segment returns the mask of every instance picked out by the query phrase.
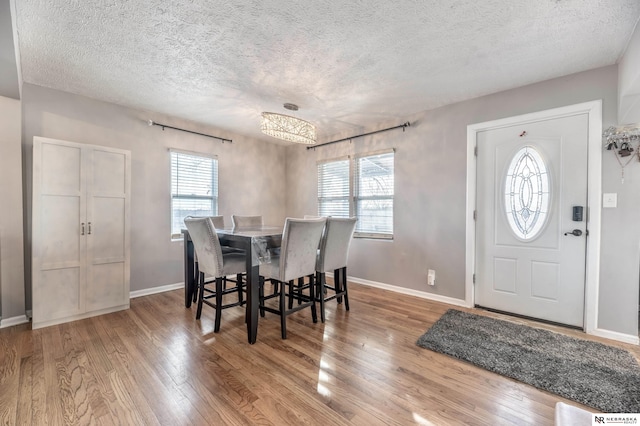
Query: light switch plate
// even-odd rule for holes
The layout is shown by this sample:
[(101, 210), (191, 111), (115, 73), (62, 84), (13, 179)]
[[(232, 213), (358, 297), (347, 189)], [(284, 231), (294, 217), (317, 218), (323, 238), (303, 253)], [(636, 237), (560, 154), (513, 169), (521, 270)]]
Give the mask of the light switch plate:
[(616, 208), (617, 206), (617, 193), (604, 193), (603, 196), (603, 208)]

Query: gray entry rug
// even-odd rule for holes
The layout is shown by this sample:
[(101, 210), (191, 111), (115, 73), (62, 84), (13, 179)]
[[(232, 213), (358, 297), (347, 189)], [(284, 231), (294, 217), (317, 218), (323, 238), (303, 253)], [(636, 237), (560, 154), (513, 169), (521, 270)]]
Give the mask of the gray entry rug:
[(418, 346), (455, 357), (496, 373), (515, 379), (541, 389), (581, 403), (606, 413), (640, 413), (640, 367), (632, 354), (627, 351), (595, 342), (570, 337), (545, 330), (450, 309), (416, 342)]

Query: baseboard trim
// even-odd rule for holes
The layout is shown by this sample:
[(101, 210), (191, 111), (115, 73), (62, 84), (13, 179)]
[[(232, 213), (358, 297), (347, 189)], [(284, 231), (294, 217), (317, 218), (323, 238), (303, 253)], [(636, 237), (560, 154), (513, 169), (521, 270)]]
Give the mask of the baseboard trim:
[(0, 328), (4, 328), (19, 325), (24, 324), (29, 322), (29, 318), (25, 315), (20, 315), (22, 316), (18, 316), (0, 320)]
[(130, 292), (130, 298), (135, 298), (144, 296), (151, 295), (184, 288), (184, 283), (175, 283), (177, 284), (172, 284), (156, 287), (149, 288)]
[(368, 286), (382, 289), (430, 300), (463, 307), (470, 307), (464, 299), (459, 299), (411, 289), (404, 288), (383, 283), (372, 281), (350, 276), (347, 277), (348, 281)]
[(595, 336), (602, 337), (622, 342), (636, 345), (640, 345), (640, 338), (636, 335), (631, 335), (617, 332), (603, 329), (594, 329), (590, 334)]

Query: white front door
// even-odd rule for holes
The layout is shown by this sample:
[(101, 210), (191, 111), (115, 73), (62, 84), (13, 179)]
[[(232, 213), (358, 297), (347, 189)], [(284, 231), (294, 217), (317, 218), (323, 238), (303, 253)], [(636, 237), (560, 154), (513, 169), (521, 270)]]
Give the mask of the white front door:
[[(477, 136), (476, 248), (475, 305), (579, 327), (584, 325), (584, 301), (586, 254), (588, 113), (549, 119), (479, 132)], [(582, 207), (582, 218), (578, 217)]]

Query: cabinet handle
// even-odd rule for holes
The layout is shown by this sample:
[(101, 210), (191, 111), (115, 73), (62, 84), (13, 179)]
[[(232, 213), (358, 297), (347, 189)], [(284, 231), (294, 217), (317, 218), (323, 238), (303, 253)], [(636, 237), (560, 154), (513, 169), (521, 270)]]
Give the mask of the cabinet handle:
[(85, 235), (85, 223), (83, 223), (85, 222), (81, 223), (81, 235)]
[(91, 222), (88, 222), (88, 235), (91, 235)]

